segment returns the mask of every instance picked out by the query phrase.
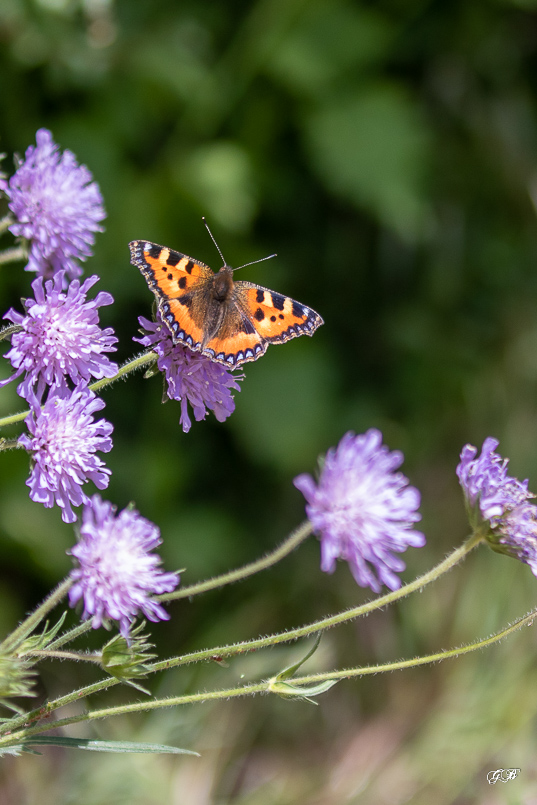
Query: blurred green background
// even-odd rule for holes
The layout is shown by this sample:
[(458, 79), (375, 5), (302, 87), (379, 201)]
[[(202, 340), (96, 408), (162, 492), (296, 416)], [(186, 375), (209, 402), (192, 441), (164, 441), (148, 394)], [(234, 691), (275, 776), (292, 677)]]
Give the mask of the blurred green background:
[[(464, 509), (454, 472), (461, 446), (495, 435), (513, 473), (537, 489), (537, 1), (533, 0), (382, 0), (375, 2), (340, 0), (205, 0), (0, 0), (0, 150), (22, 155), (42, 126), (91, 169), (103, 192), (108, 216), (84, 275), (97, 273), (117, 302), (100, 316), (119, 336), (119, 361), (136, 354), (137, 316), (150, 315), (152, 298), (140, 273), (129, 263), (128, 241), (142, 238), (165, 244), (219, 268), (219, 259), (200, 219), (205, 214), (228, 262), (236, 266), (277, 251), (279, 258), (245, 269), (241, 276), (312, 305), (326, 321), (312, 339), (300, 338), (246, 366), (234, 415), (222, 425), (211, 416), (183, 435), (177, 403), (161, 404), (162, 379), (137, 376), (104, 391), (107, 418), (116, 426), (108, 498), (122, 508), (130, 501), (161, 528), (166, 568), (184, 567), (185, 584), (251, 561), (280, 542), (304, 517), (304, 501), (291, 482), (347, 431), (379, 427), (389, 447), (405, 451), (404, 471), (421, 492), (426, 548), (407, 551), (405, 581), (434, 565), (466, 536)], [(534, 631), (527, 629), (490, 650), (435, 666), (341, 683), (311, 706), (267, 697), (101, 723), (70, 734), (174, 743), (201, 752), (200, 759), (52, 752), (1, 761), (1, 803), (241, 805), (431, 803), (537, 803), (537, 680)], [(389, 610), (326, 634), (309, 668), (345, 667), (425, 654), (485, 636), (534, 607), (537, 582), (528, 567), (482, 549), (439, 583)], [(319, 546), (314, 538), (276, 568), (245, 583), (169, 607), (172, 620), (151, 630), (161, 656), (279, 631), (369, 599), (341, 563), (332, 577), (319, 573)], [(69, 570), (74, 529), (27, 497), (28, 456), (15, 450), (0, 462), (0, 627), (6, 632)], [(300, 643), (218, 665), (182, 670), (153, 683), (158, 695), (174, 695), (268, 676), (306, 652)], [(52, 697), (98, 677), (95, 670), (44, 664), (39, 693)], [(31, 276), (12, 264), (0, 272), (2, 312), (30, 293)], [(513, 782), (488, 786), (487, 770), (520, 767)], [(21, 409), (13, 385), (0, 395), (0, 416)], [(117, 690), (94, 700), (93, 707), (133, 696)]]

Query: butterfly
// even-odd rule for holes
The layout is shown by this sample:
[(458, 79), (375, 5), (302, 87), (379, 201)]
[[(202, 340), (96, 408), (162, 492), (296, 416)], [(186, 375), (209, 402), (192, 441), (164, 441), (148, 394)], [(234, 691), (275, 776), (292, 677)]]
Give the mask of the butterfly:
[(131, 263), (138, 266), (156, 297), (161, 317), (170, 330), (174, 342), (182, 344), (215, 362), (233, 369), (264, 354), (269, 344), (283, 343), (302, 334), (312, 335), (323, 322), (322, 318), (312, 309), (290, 298), (253, 283), (233, 280), (233, 269), (226, 263), (209, 229), (224, 264), (217, 274), (203, 263), (184, 254), (148, 241), (137, 240), (130, 243)]

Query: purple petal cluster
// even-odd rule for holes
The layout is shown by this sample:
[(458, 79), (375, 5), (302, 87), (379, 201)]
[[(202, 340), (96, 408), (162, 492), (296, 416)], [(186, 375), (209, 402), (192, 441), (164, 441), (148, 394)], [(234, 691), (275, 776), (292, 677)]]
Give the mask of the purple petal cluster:
[(461, 452), (461, 460), (457, 468), (457, 473), (469, 508), (471, 524), (475, 529), (486, 528), (484, 535), (493, 550), (514, 557), (529, 565), (534, 575), (537, 576), (537, 506), (528, 500), (534, 496), (528, 491), (528, 481), (521, 482), (507, 474), (508, 459), (504, 459), (494, 451), (500, 442), (489, 436), (483, 444), (480, 456), (476, 458), (478, 449), (471, 445), (466, 445)]
[(476, 458), (478, 452), (476, 447), (468, 444), (464, 446), (456, 472), (471, 511), (478, 506), (482, 519), (490, 522), (493, 528), (505, 513), (512, 510), (532, 496), (528, 489), (528, 481), (521, 482), (515, 478), (509, 476), (507, 472), (508, 459), (504, 459), (494, 451), (500, 442), (489, 436), (483, 444), (480, 456)]
[(0, 386), (24, 374), (23, 382), (17, 387), (18, 394), (29, 401), (34, 396), (41, 401), (46, 387), (67, 390), (67, 376), (75, 386), (82, 382), (87, 383), (93, 378), (112, 377), (117, 371), (117, 366), (104, 353), (116, 350), (117, 339), (112, 328), (100, 329), (98, 307), (112, 304), (114, 300), (109, 293), (101, 292), (92, 300), (87, 300), (87, 293), (99, 278), (94, 275), (80, 284), (79, 280), (72, 281), (66, 291), (62, 290), (64, 282), (64, 271), (58, 271), (52, 280), (44, 282), (42, 277), (36, 278), (32, 285), (36, 299), (25, 299), (25, 316), (11, 309), (3, 316), (23, 328), (11, 336), (11, 348), (5, 357), (10, 360), (15, 372), (8, 380), (0, 382)]
[(56, 503), (62, 510), (63, 522), (73, 522), (77, 519), (72, 507), (87, 502), (88, 498), (81, 486), (90, 480), (101, 490), (108, 486), (110, 471), (96, 454), (97, 451), (108, 452), (112, 446), (111, 434), (114, 427), (104, 419), (95, 421), (93, 414), (105, 407), (104, 402), (85, 387), (81, 385), (72, 392), (53, 393), (41, 409), (35, 399), (25, 422), (30, 435), (24, 434), (19, 437), (19, 443), (32, 455), (32, 467), (28, 483), (31, 499), (49, 508)]
[(133, 509), (125, 509), (116, 515), (116, 508), (95, 494), (84, 508), (79, 542), (70, 552), (78, 561), (79, 567), (72, 571), (71, 576), (74, 582), (69, 594), (71, 607), (83, 598), (84, 608), (83, 617), (92, 619), (92, 628), (98, 628), (106, 621), (111, 619), (119, 622), (121, 634), (128, 639), (130, 626), (137, 614), (141, 613), (151, 621), (166, 620), (170, 617), (156, 600), (152, 600), (150, 596), (172, 591), (179, 582), (179, 574), (162, 572), (159, 568), (160, 558), (152, 552), (161, 542), (159, 529)]
[(59, 148), (54, 142), (51, 132), (41, 128), (36, 135), (36, 146), (28, 147), (25, 157), (9, 181), (0, 180), (0, 188), (7, 196), (10, 209), (17, 221), (9, 227), (12, 234), (28, 239), (30, 243), (29, 261), (25, 269), (47, 277), (63, 269), (71, 280), (83, 273), (78, 261), (86, 259), (91, 253), (95, 232), (103, 230), (99, 224), (105, 217), (102, 197), (98, 186), (87, 167), (78, 164), (74, 154), (67, 150), (60, 155)]
[(180, 423), (184, 432), (189, 432), (191, 425), (188, 408), (190, 403), (196, 422), (204, 419), (209, 408), (221, 423), (233, 413), (235, 406), (231, 390), (241, 391), (238, 382), (243, 376), (234, 376), (224, 367), (211, 361), (202, 355), (173, 342), (170, 330), (162, 320), (159, 311), (156, 322), (151, 322), (143, 317), (139, 317), (139, 322), (146, 332), (143, 337), (133, 339), (155, 351), (158, 357), (157, 364), (160, 371), (164, 373), (167, 383), (167, 396), (181, 403)]
[(303, 493), (307, 501), (306, 513), (321, 542), (321, 570), (332, 573), (338, 558), (346, 560), (357, 583), (379, 593), (382, 583), (394, 591), (402, 585), (397, 573), (405, 569), (404, 561), (392, 554), (405, 551), (409, 546), (420, 547), (425, 544), (425, 535), (413, 529), (413, 524), (422, 519), (418, 511), (420, 503), (420, 494), (402, 473), (396, 471), (403, 461), (402, 453), (389, 450), (382, 442), (382, 433), (371, 428), (363, 436), (348, 432), (336, 447), (327, 452), (317, 485), (309, 474), (300, 475), (294, 481), (295, 486)]

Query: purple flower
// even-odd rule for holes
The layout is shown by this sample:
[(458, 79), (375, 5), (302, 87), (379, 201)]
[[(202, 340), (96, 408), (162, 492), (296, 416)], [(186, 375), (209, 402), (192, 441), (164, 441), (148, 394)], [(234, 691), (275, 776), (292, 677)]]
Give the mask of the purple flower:
[(534, 575), (537, 576), (537, 507), (533, 504), (525, 502), (504, 514), (494, 532), (487, 536), (489, 544), (495, 551), (514, 557), (529, 565)]
[(159, 311), (156, 322), (151, 322), (141, 316), (138, 320), (147, 333), (142, 337), (133, 339), (155, 351), (158, 357), (157, 366), (166, 376), (168, 397), (181, 402), (181, 413), (180, 422), (185, 433), (190, 430), (191, 422), (188, 412), (188, 402), (192, 407), (195, 420), (199, 421), (205, 418), (208, 409), (213, 411), (218, 421), (222, 422), (233, 413), (235, 406), (230, 389), (240, 391), (238, 380), (242, 379), (242, 375), (234, 376), (224, 367), (211, 361), (203, 355), (194, 352), (180, 344), (174, 344), (169, 328), (162, 321)]
[(484, 441), (480, 457), (476, 458), (477, 448), (468, 444), (462, 449), (460, 462), (456, 471), (471, 513), (472, 525), (477, 526), (478, 509), (483, 520), (490, 522), (492, 529), (496, 526), (502, 516), (533, 496), (528, 490), (528, 481), (521, 482), (507, 474), (508, 461), (494, 452), (499, 443), (496, 439), (489, 437)]
[(95, 422), (93, 414), (105, 407), (104, 402), (85, 387), (81, 385), (72, 392), (52, 393), (41, 410), (35, 399), (25, 422), (30, 435), (22, 434), (18, 441), (32, 456), (32, 467), (28, 482), (31, 499), (49, 508), (55, 503), (62, 509), (63, 522), (74, 522), (77, 518), (71, 507), (80, 505), (89, 499), (80, 487), (90, 480), (101, 490), (108, 486), (110, 471), (96, 454), (96, 451), (108, 452), (112, 446), (111, 433), (114, 427), (104, 419)]
[(489, 436), (484, 442), (479, 458), (475, 458), (478, 449), (470, 445), (466, 445), (461, 452), (461, 460), (456, 470), (466, 499), (472, 525), (474, 529), (481, 528), (488, 543), (493, 550), (514, 557), (529, 565), (533, 573), (537, 577), (537, 507), (528, 500), (534, 496), (528, 491), (528, 481), (521, 482), (507, 474), (508, 459), (503, 459), (494, 451), (500, 442)]
[(396, 573), (406, 569), (403, 561), (392, 554), (403, 552), (409, 546), (420, 547), (425, 544), (425, 536), (411, 527), (422, 517), (417, 511), (420, 504), (419, 491), (408, 485), (408, 480), (402, 473), (394, 471), (402, 464), (403, 456), (399, 451), (390, 452), (382, 443), (382, 435), (378, 430), (370, 429), (365, 434), (357, 436), (350, 431), (343, 437), (337, 448), (328, 450), (317, 485), (309, 474), (303, 474), (294, 479), (294, 484), (304, 495), (307, 501), (306, 512), (315, 532), (321, 537), (321, 570), (332, 573), (337, 557), (346, 560), (357, 583), (364, 587), (368, 586), (375, 592), (379, 592), (383, 583), (394, 591), (402, 584)]
[(148, 596), (173, 591), (179, 582), (179, 574), (162, 572), (159, 568), (160, 560), (158, 555), (149, 553), (161, 543), (159, 528), (144, 518), (134, 509), (125, 509), (116, 516), (116, 508), (95, 494), (84, 507), (79, 542), (70, 552), (78, 561), (79, 567), (70, 573), (74, 583), (69, 594), (71, 607), (83, 598), (84, 606), (83, 619), (92, 618), (92, 628), (98, 628), (108, 619), (119, 621), (121, 634), (128, 639), (129, 629), (138, 611), (151, 621), (164, 620), (170, 618), (160, 604)]
[(89, 277), (81, 286), (79, 280), (74, 280), (65, 291), (61, 291), (65, 273), (59, 270), (54, 278), (43, 283), (43, 277), (36, 278), (32, 284), (36, 299), (25, 300), (26, 315), (22, 315), (12, 309), (3, 316), (23, 328), (12, 335), (12, 348), (6, 355), (16, 371), (9, 379), (0, 382), (0, 387), (24, 373), (25, 377), (17, 390), (20, 396), (28, 400), (34, 395), (41, 401), (46, 386), (67, 389), (66, 376), (76, 385), (81, 381), (87, 383), (93, 378), (112, 377), (117, 371), (117, 365), (109, 360), (104, 352), (115, 351), (117, 341), (112, 328), (100, 329), (98, 307), (114, 303), (113, 297), (109, 293), (101, 292), (91, 301), (87, 301), (86, 296), (89, 290), (98, 280), (97, 276)]
[(25, 157), (9, 181), (0, 180), (0, 189), (8, 196), (10, 209), (17, 221), (9, 227), (14, 235), (24, 237), (30, 241), (29, 261), (25, 269), (49, 277), (63, 268), (70, 279), (79, 276), (83, 272), (77, 261), (84, 260), (90, 255), (94, 240), (94, 233), (103, 229), (99, 224), (105, 217), (102, 197), (97, 184), (86, 167), (78, 164), (74, 155), (67, 149), (60, 155), (58, 146), (54, 143), (51, 132), (41, 128), (36, 135), (37, 147), (31, 146), (27, 149)]

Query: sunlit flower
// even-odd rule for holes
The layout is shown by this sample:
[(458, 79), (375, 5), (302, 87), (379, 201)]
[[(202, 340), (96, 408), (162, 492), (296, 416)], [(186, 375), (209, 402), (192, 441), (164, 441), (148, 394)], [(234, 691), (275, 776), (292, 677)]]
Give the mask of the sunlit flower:
[(306, 514), (321, 542), (321, 570), (332, 573), (338, 558), (346, 560), (358, 584), (379, 593), (382, 583), (394, 591), (402, 585), (397, 574), (406, 568), (404, 562), (392, 553), (404, 552), (409, 546), (420, 547), (425, 544), (425, 535), (413, 529), (413, 524), (422, 519), (417, 510), (420, 504), (420, 494), (397, 469), (403, 463), (403, 454), (397, 451), (390, 452), (382, 443), (382, 434), (373, 428), (358, 436), (350, 432), (343, 437), (337, 448), (329, 450), (322, 465), (318, 483), (308, 474), (299, 475), (293, 482), (307, 499)]
[(84, 606), (83, 619), (91, 618), (93, 628), (98, 628), (109, 620), (119, 621), (121, 634), (127, 638), (131, 624), (139, 612), (151, 621), (166, 620), (170, 617), (158, 602), (150, 596), (172, 591), (179, 583), (178, 573), (164, 572), (159, 568), (160, 557), (152, 552), (161, 542), (159, 529), (135, 510), (127, 508), (116, 515), (116, 508), (96, 494), (86, 504), (83, 511), (79, 542), (70, 552), (78, 561), (78, 567), (70, 573), (74, 583), (69, 593), (71, 607), (82, 598)]
[(204, 419), (207, 413), (207, 409), (212, 410), (217, 420), (221, 422), (228, 418), (235, 409), (235, 405), (231, 389), (240, 391), (238, 380), (242, 379), (242, 375), (234, 375), (222, 366), (180, 344), (174, 344), (169, 328), (162, 322), (159, 312), (155, 323), (139, 316), (139, 322), (146, 332), (143, 337), (133, 339), (157, 352), (157, 365), (160, 371), (164, 373), (167, 383), (167, 391), (168, 397), (181, 403), (180, 423), (183, 427), (184, 432), (189, 432), (191, 425), (188, 408), (190, 403), (196, 422)]
[(114, 303), (113, 297), (109, 293), (101, 292), (92, 300), (87, 300), (87, 293), (99, 278), (93, 275), (81, 284), (76, 279), (63, 292), (64, 271), (59, 271), (52, 280), (44, 282), (40, 276), (31, 284), (36, 298), (24, 300), (25, 314), (21, 314), (12, 309), (4, 316), (23, 329), (11, 336), (11, 350), (5, 355), (16, 371), (9, 379), (0, 382), (1, 386), (24, 374), (24, 378), (17, 388), (19, 395), (27, 399), (34, 395), (41, 400), (46, 387), (67, 388), (66, 377), (75, 385), (82, 381), (87, 384), (92, 378), (112, 377), (117, 371), (117, 365), (111, 362), (104, 353), (115, 350), (117, 341), (112, 328), (100, 329), (98, 307)]
[(105, 217), (102, 197), (98, 187), (87, 167), (78, 164), (75, 155), (66, 149), (60, 156), (59, 148), (54, 142), (51, 132), (41, 128), (36, 135), (36, 146), (28, 147), (25, 157), (9, 181), (0, 180), (0, 189), (7, 195), (9, 207), (16, 221), (9, 228), (13, 234), (27, 239), (31, 245), (26, 270), (36, 272), (40, 275), (49, 276), (63, 269), (69, 279), (79, 276), (82, 272), (78, 262), (87, 258), (92, 252), (95, 232), (103, 230), (99, 224)]
[(48, 398), (42, 409), (34, 399), (29, 415), (24, 420), (30, 435), (24, 434), (19, 437), (19, 442), (32, 456), (32, 467), (28, 482), (31, 499), (51, 509), (55, 502), (62, 510), (63, 522), (74, 522), (77, 518), (71, 506), (78, 506), (87, 501), (87, 497), (81, 486), (90, 480), (99, 489), (105, 489), (109, 482), (110, 471), (96, 454), (97, 451), (109, 452), (112, 447), (111, 433), (114, 427), (104, 419), (95, 421), (93, 414), (105, 407), (104, 402), (84, 386), (80, 386), (71, 393), (54, 394)]

